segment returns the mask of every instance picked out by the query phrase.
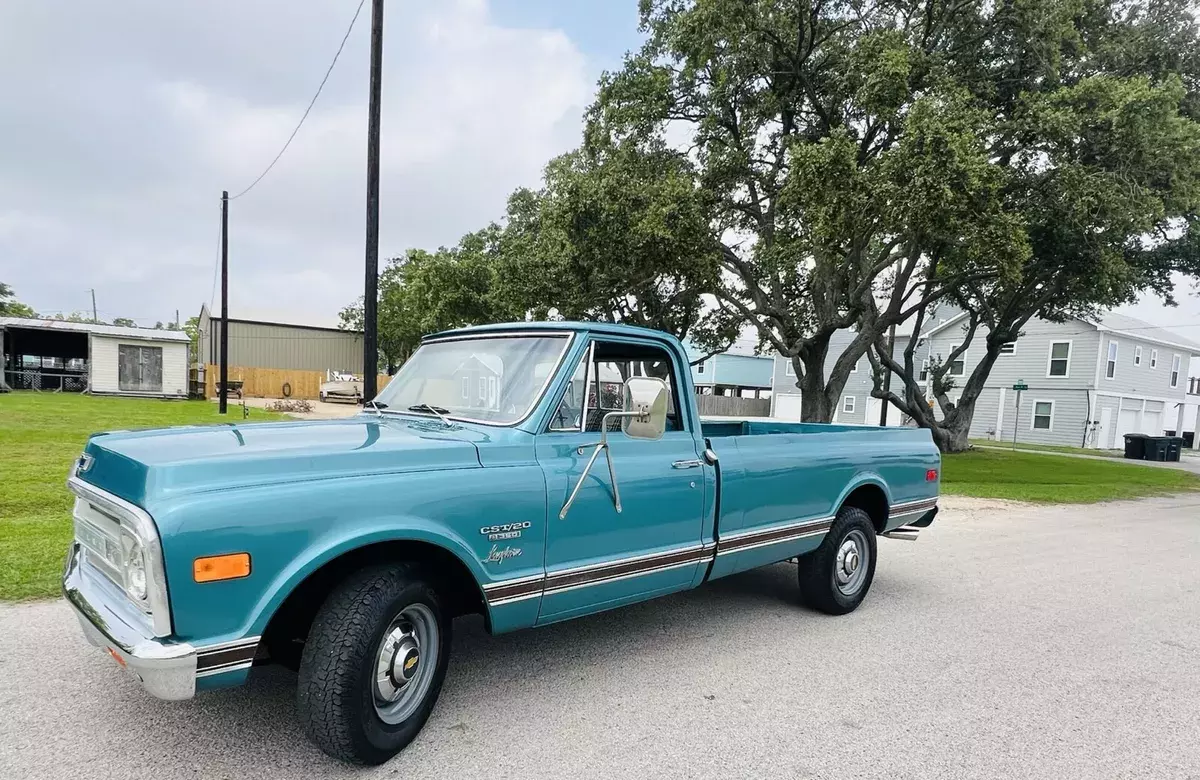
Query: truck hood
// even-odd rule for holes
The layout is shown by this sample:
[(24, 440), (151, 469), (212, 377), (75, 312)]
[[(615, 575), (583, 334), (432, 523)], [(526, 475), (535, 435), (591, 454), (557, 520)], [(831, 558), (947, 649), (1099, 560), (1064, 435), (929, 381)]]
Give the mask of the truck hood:
[(424, 470), (480, 468), (475, 441), (482, 439), (480, 432), (458, 424), (448, 428), (434, 420), (358, 416), (349, 419), (184, 427), (93, 435), (86, 446), (78, 477), (138, 505), (176, 494), (220, 490), (273, 483)]

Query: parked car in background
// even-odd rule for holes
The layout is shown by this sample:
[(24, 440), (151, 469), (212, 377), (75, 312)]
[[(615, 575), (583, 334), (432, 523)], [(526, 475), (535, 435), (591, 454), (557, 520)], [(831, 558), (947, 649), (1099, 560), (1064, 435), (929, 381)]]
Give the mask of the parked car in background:
[(319, 400), (323, 402), (341, 402), (362, 403), (362, 381), (352, 374), (343, 372), (327, 372), (327, 381), (321, 384), (319, 390)]
[(156, 696), (170, 700), (244, 683), (254, 662), (275, 661), (298, 671), (297, 713), (310, 739), (331, 756), (362, 763), (381, 763), (409, 744), (427, 720), (447, 674), (453, 616), (479, 612), (493, 634), (575, 618), (683, 590), (751, 568), (796, 558), (800, 595), (813, 608), (838, 616), (856, 609), (872, 586), (879, 535), (912, 534), (934, 521), (938, 500), (940, 457), (927, 430), (700, 418), (685, 349), (675, 337), (648, 329), (591, 323), (523, 323), (469, 328), (429, 336), (382, 392), (354, 418), (97, 434), (90, 439), (68, 484), (75, 495), (75, 531), (62, 586), (89, 641), (105, 650)]

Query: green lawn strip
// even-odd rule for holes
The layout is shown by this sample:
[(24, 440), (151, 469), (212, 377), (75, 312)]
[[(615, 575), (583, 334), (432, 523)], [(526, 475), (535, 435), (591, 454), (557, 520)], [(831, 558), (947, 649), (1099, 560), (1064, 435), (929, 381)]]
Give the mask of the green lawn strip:
[(1039, 454), (978, 449), (965, 453), (943, 456), (941, 491), (949, 494), (1044, 503), (1085, 503), (1200, 490), (1200, 476), (1175, 469)]
[[(1032, 450), (1056, 453), (1066, 453), (1118, 459), (1123, 458), (1123, 450), (1116, 450), (1094, 449), (1061, 445), (1051, 445), (1028, 443), (1018, 441), (1016, 446), (1017, 450)], [(1012, 449), (1012, 442), (986, 439), (971, 439), (970, 444), (982, 447)]]
[[(64, 553), (72, 535), (70, 515), (72, 499), (64, 484), (71, 466), (92, 432), (204, 423), (236, 422), (242, 420), (240, 406), (222, 419), (215, 404), (209, 402), (97, 397), (69, 394), (19, 392), (0, 395), (0, 600), (17, 600), (57, 596)], [(252, 408), (249, 421), (288, 419), (283, 416)]]

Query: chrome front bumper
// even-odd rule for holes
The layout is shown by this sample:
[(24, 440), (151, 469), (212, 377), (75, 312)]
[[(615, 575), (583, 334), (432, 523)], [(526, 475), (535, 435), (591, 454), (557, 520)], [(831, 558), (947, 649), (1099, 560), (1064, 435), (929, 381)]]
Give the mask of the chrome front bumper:
[(125, 597), (101, 575), (82, 565), (78, 543), (73, 542), (69, 550), (63, 580), (64, 596), (77, 616), (86, 638), (93, 645), (107, 650), (117, 663), (133, 674), (150, 694), (165, 700), (181, 700), (193, 697), (196, 689), (197, 651), (192, 645), (161, 640), (150, 635), (116, 605), (124, 605)]

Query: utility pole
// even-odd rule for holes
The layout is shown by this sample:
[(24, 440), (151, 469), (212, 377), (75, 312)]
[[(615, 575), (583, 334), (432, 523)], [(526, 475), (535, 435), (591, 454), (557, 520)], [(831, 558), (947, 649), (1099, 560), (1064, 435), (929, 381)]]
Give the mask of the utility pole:
[[(894, 360), (895, 335), (896, 327), (895, 322), (889, 328), (888, 355), (889, 360)], [(887, 424), (888, 408), (891, 404), (886, 397), (882, 400), (880, 421), (879, 425), (884, 428)], [(884, 388), (885, 395), (890, 392), (891, 374), (891, 370), (885, 368), (884, 381)]]
[(175, 329), (178, 330), (179, 328), (179, 311), (177, 308), (176, 312), (175, 321)]
[(368, 402), (376, 397), (378, 368), (377, 307), (379, 219), (379, 176), (381, 75), (383, 36), (383, 0), (372, 0), (372, 10), (368, 131), (367, 142), (367, 176), (364, 303), (364, 356), (363, 399)]
[(94, 288), (90, 290), (91, 294), (93, 313), (93, 324), (98, 323), (98, 314), (96, 304), (95, 292)]
[(220, 358), (219, 377), (220, 381), (219, 402), (219, 414), (227, 414), (228, 376), (228, 213), (229, 197), (227, 191), (223, 191), (221, 203), (221, 303), (222, 311), (220, 341)]

